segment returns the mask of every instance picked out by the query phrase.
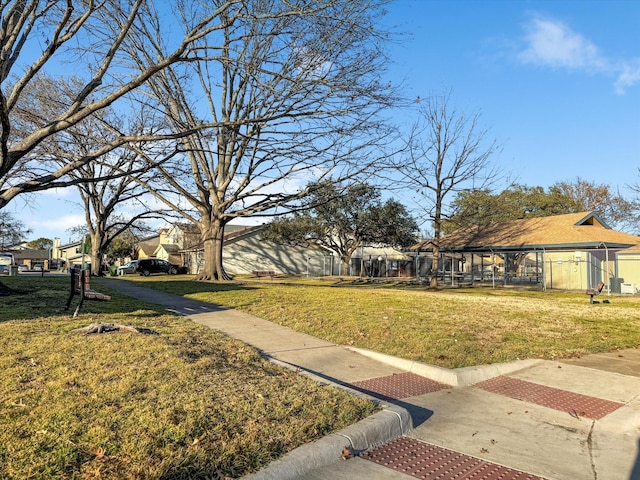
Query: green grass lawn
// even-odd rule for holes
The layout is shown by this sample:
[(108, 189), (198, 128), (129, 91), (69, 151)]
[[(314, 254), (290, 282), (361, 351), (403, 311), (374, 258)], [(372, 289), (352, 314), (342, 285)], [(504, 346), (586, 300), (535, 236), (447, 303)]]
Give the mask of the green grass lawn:
[(157, 276), (148, 278), (135, 276), (127, 278), (150, 287), (231, 308), (235, 308), (338, 344), (351, 345), (426, 363), (452, 368), (532, 358), (556, 359), (640, 345), (640, 298), (600, 295), (599, 300), (609, 299), (610, 303), (589, 304), (589, 296), (582, 293), (521, 291), (510, 289), (473, 288), (432, 291), (409, 283), (379, 284), (357, 281), (291, 281), (247, 280), (228, 284), (193, 282), (190, 277)]
[[(68, 278), (22, 277), (0, 279), (17, 293), (0, 299), (0, 479), (218, 479), (238, 477), (260, 468), (295, 447), (368, 416), (377, 408), (373, 403), (317, 383), (265, 361), (253, 348), (185, 319), (101, 287), (92, 280), (94, 289), (113, 295), (111, 302), (85, 302), (81, 315), (74, 319), (63, 309), (68, 291)], [(83, 336), (72, 331), (94, 322), (116, 323), (148, 329), (152, 334), (116, 333)]]

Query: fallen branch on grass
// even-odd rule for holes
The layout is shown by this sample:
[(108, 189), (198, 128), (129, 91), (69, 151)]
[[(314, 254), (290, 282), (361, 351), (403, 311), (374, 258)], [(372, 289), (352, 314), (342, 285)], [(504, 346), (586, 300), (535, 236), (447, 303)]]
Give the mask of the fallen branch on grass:
[(103, 323), (92, 323), (90, 325), (72, 330), (72, 333), (79, 333), (86, 335), (97, 333), (97, 334), (124, 331), (143, 334), (158, 334), (150, 329), (117, 324)]

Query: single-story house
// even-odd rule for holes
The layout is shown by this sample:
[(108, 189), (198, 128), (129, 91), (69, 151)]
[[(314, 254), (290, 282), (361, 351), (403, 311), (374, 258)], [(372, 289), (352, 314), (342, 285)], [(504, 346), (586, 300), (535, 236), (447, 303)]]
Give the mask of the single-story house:
[[(251, 274), (255, 271), (272, 271), (277, 274), (292, 275), (324, 276), (335, 275), (374, 276), (378, 277), (389, 276), (406, 276), (406, 264), (412, 262), (411, 257), (395, 249), (382, 246), (367, 246), (359, 248), (352, 256), (348, 272), (342, 272), (343, 267), (339, 257), (328, 249), (320, 246), (300, 246), (282, 245), (263, 238), (262, 233), (264, 226), (250, 226), (226, 225), (223, 248), (223, 264), (226, 272), (232, 275), (243, 274)], [(204, 262), (204, 254), (199, 241), (197, 245), (182, 250), (183, 260), (182, 264), (189, 268), (190, 273), (197, 274), (202, 269)]]
[[(442, 265), (440, 275), (454, 283), (454, 277), (466, 281), (487, 281), (509, 283), (539, 283), (545, 288), (576, 290), (594, 288), (601, 280), (610, 292), (620, 293), (624, 284), (640, 285), (640, 237), (613, 230), (594, 212), (582, 212), (569, 214), (516, 220), (508, 222), (474, 226), (461, 229), (443, 237), (440, 242)], [(419, 265), (421, 256), (428, 257), (434, 246), (429, 242), (420, 242), (409, 249)]]
[[(226, 272), (232, 275), (243, 274), (251, 274), (255, 271), (272, 271), (277, 274), (294, 275), (306, 275), (315, 276), (330, 275), (333, 270), (336, 260), (328, 250), (318, 247), (301, 247), (280, 245), (264, 239), (261, 232), (265, 226), (244, 226), (232, 225), (225, 228), (223, 251), (223, 264)], [(204, 264), (204, 254), (201, 243), (182, 250), (183, 264), (189, 268), (190, 273), (196, 274), (200, 272)]]
[(349, 268), (349, 272), (334, 272), (334, 274), (345, 275), (375, 277), (402, 277), (413, 276), (413, 261), (411, 256), (392, 247), (381, 245), (375, 245), (371, 246), (363, 246), (357, 249), (352, 256)]
[(15, 265), (26, 265), (29, 269), (33, 269), (37, 265), (41, 266), (45, 270), (49, 270), (51, 267), (50, 254), (50, 250), (45, 249), (18, 248), (20, 249), (7, 249), (6, 251), (13, 254)]

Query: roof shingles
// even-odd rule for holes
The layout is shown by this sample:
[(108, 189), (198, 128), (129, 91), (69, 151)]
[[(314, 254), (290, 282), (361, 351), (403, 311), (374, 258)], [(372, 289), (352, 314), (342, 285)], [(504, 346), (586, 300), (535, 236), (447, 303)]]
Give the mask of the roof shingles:
[[(609, 228), (593, 212), (580, 212), (580, 213), (516, 220), (499, 224), (478, 225), (458, 230), (442, 238), (440, 244), (440, 249), (451, 250), (471, 250), (529, 248), (550, 248), (583, 247), (598, 248), (599, 245), (606, 244), (607, 246), (628, 247), (640, 244), (640, 237), (616, 231)], [(413, 246), (410, 250), (423, 250), (431, 248), (427, 241)]]

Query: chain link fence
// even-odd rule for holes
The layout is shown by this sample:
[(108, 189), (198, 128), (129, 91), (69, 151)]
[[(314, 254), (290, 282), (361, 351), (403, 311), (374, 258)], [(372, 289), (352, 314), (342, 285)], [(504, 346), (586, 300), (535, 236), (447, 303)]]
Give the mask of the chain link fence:
[[(539, 285), (542, 289), (581, 290), (596, 288), (599, 282), (605, 283), (605, 291), (612, 293), (635, 294), (640, 290), (640, 254), (626, 254), (623, 250), (603, 249), (585, 251), (567, 250), (546, 251), (542, 250), (487, 254), (483, 253), (469, 253), (459, 254), (445, 253), (441, 255), (437, 275), (439, 283), (446, 285), (457, 285), (479, 283), (489, 283), (495, 285)], [(432, 257), (428, 255), (415, 257), (411, 265), (406, 266), (405, 271), (410, 276), (429, 281), (432, 276)]]
[[(604, 282), (606, 293), (637, 293), (640, 288), (640, 253), (635, 255), (612, 249), (598, 249), (585, 251), (570, 250), (503, 252), (490, 254), (484, 253), (442, 253), (437, 274), (439, 283), (443, 285), (465, 285), (479, 283), (495, 285), (539, 285), (541, 289), (553, 289), (577, 291), (596, 288), (599, 282)], [(433, 275), (431, 254), (425, 254), (406, 259), (392, 258), (383, 256), (364, 258), (353, 256), (346, 268), (337, 255), (320, 255), (295, 258), (289, 257), (280, 258), (277, 264), (283, 274), (313, 277), (336, 276), (349, 276), (367, 278), (410, 278), (428, 282)], [(249, 273), (253, 270), (272, 269), (271, 263), (263, 265), (256, 260), (251, 262), (244, 259), (236, 265), (234, 261), (224, 261), (231, 273)]]

